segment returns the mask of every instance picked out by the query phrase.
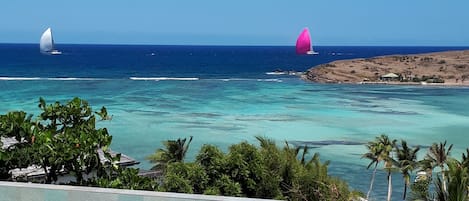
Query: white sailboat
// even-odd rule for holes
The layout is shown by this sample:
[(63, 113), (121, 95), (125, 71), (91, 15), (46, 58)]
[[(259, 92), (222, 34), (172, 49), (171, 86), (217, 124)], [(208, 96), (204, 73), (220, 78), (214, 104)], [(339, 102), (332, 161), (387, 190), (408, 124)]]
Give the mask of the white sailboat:
[(49, 28), (45, 31), (44, 31), (41, 37), (40, 42), (40, 52), (45, 54), (58, 55), (62, 54), (63, 53), (55, 49), (55, 47), (53, 38), (51, 28)]

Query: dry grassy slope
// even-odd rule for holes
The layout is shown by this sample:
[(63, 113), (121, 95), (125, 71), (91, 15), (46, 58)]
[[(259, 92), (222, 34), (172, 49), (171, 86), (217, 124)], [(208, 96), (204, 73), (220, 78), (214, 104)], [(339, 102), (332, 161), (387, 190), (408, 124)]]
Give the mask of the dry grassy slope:
[(423, 54), (382, 56), (366, 59), (362, 59), (342, 60), (316, 66), (307, 71), (303, 78), (311, 81), (323, 83), (354, 83), (366, 80), (373, 81), (379, 81), (379, 77), (388, 73), (394, 73), (408, 76), (410, 75), (419, 77), (424, 76), (437, 76), (445, 80), (445, 83), (461, 83), (461, 81), (469, 82), (469, 50), (463, 51), (455, 51), (439, 52)]

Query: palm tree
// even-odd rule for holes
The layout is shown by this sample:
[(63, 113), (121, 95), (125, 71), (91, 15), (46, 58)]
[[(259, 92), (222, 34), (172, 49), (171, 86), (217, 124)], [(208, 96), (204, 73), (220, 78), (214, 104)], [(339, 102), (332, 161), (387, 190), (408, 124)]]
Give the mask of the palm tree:
[(372, 142), (368, 142), (368, 144), (366, 146), (369, 152), (364, 154), (362, 157), (362, 158), (366, 158), (370, 160), (372, 160), (371, 161), (367, 167), (367, 169), (374, 165), (373, 171), (370, 183), (370, 186), (366, 196), (366, 200), (369, 200), (370, 194), (372, 190), (376, 173), (378, 165), (382, 160), (382, 158), (380, 158), (381, 152), (381, 151), (377, 142), (375, 141), (370, 141)]
[(463, 153), (462, 156), (462, 162), (461, 162), (463, 166), (469, 168), (469, 148), (467, 148), (466, 151), (466, 153)]
[(395, 149), (397, 156), (397, 162), (396, 166), (398, 167), (400, 171), (403, 176), (404, 182), (404, 187), (403, 200), (407, 200), (406, 199), (407, 188), (410, 182), (410, 172), (411, 172), (416, 168), (417, 168), (418, 163), (417, 158), (417, 153), (420, 149), (419, 145), (413, 149), (409, 147), (408, 146), (406, 141), (405, 140), (401, 140), (401, 146), (396, 146)]
[(155, 165), (150, 169), (155, 170), (164, 169), (165, 167), (168, 163), (177, 162), (183, 162), (184, 159), (187, 152), (189, 148), (189, 146), (193, 138), (194, 137), (190, 136), (189, 140), (186, 144), (186, 138), (183, 139), (179, 138), (176, 140), (172, 140), (164, 141), (163, 143), (165, 148), (160, 148), (156, 150), (153, 154), (147, 157), (147, 158), (151, 163), (155, 163)]
[(468, 167), (464, 166), (464, 164), (455, 159), (449, 159), (447, 163), (448, 167), (448, 180), (449, 182), (447, 187), (447, 191), (449, 200), (462, 201), (467, 201), (469, 196), (468, 197), (469, 189), (469, 171)]
[[(390, 155), (395, 143), (395, 140), (390, 141), (387, 135), (383, 134), (380, 136), (375, 138), (375, 141), (368, 142), (366, 146), (369, 151), (361, 157), (366, 158), (371, 160), (371, 161), (367, 168), (368, 169), (374, 165), (374, 168), (370, 184), (370, 186), (366, 199), (368, 200), (370, 196), (370, 194), (372, 190), (375, 177), (378, 164), (382, 162), (383, 160), (385, 163), (385, 167), (387, 167), (390, 163), (392, 168), (392, 162), (389, 161)], [(390, 179), (391, 179), (389, 171), (388, 179), (389, 185), (388, 183), (388, 188), (392, 187), (391, 186)], [(390, 189), (388, 189), (388, 200), (390, 200)]]
[(448, 183), (447, 190), (443, 190), (443, 181), (439, 178), (437, 179), (436, 186), (436, 196), (437, 200), (442, 201), (467, 201), (468, 199), (469, 173), (469, 169), (463, 165), (463, 163), (457, 160), (452, 158), (448, 158), (446, 162), (448, 169), (446, 173), (448, 177), (447, 178)]
[(392, 156), (392, 151), (395, 146), (396, 142), (396, 140), (390, 140), (388, 136), (383, 134), (378, 139), (379, 146), (382, 147), (379, 149), (382, 149), (381, 156), (383, 158), (384, 164), (384, 169), (387, 171), (388, 189), (387, 201), (391, 201), (392, 189), (392, 175), (391, 175), (395, 161)]
[(433, 143), (431, 147), (429, 148), (429, 152), (426, 156), (426, 160), (429, 160), (431, 163), (433, 168), (437, 166), (439, 166), (441, 171), (442, 185), (444, 191), (448, 190), (447, 189), (445, 175), (445, 165), (450, 155), (451, 150), (453, 146), (453, 144), (451, 144), (446, 150), (446, 141), (443, 142), (445, 143)]

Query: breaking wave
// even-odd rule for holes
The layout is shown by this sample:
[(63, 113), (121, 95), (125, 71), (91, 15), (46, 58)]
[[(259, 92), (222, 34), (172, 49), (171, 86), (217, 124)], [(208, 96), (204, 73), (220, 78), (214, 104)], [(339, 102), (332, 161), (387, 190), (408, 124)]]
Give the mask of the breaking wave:
[(39, 80), (43, 80), (68, 81), (72, 81), (77, 80), (86, 81), (103, 80), (107, 80), (103, 78), (89, 78), (71, 77), (56, 78), (52, 78), (46, 77), (47, 78), (39, 77), (0, 77), (0, 80), (8, 81), (11, 80), (16, 81), (20, 81)]
[(267, 82), (284, 82), (280, 79), (264, 79), (248, 78), (227, 78), (223, 79), (224, 78), (220, 79), (207, 79), (210, 80), (215, 80), (227, 82), (230, 81), (250, 81)]
[[(275, 78), (274, 79), (268, 78), (270, 79), (252, 78), (223, 78), (213, 79), (211, 78), (203, 79), (195, 77), (129, 77), (128, 79), (136, 81), (189, 81), (210, 80), (227, 82), (232, 81), (247, 81), (270, 82), (283, 82), (283, 80)], [(73, 77), (0, 77), (0, 81), (32, 81), (36, 80), (57, 81), (89, 81), (110, 80), (120, 80), (123, 78), (95, 78)]]
[(0, 77), (0, 80), (39, 80), (42, 78), (38, 77)]
[(153, 81), (164, 81), (168, 80), (185, 81), (195, 81), (199, 80), (199, 78), (187, 77), (131, 77), (128, 79), (135, 80)]

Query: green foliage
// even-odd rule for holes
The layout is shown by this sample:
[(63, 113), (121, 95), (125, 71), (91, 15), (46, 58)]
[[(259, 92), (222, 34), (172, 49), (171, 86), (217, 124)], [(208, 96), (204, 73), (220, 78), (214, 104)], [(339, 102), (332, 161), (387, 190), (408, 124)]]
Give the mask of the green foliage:
[(413, 77), (412, 80), (414, 82), (421, 82), (422, 80), (421, 79), (417, 77)]
[(367, 200), (369, 197), (371, 192), (375, 174), (377, 166), (380, 162), (384, 162), (384, 168), (387, 173), (388, 187), (388, 194), (387, 199), (388, 201), (391, 199), (392, 189), (391, 181), (392, 181), (391, 177), (391, 173), (393, 170), (394, 164), (396, 163), (392, 156), (392, 152), (396, 145), (396, 140), (391, 140), (387, 135), (383, 134), (375, 138), (375, 140), (370, 142), (366, 145), (369, 152), (363, 155), (363, 158), (367, 158), (371, 160), (371, 161), (367, 168), (369, 168), (374, 164), (374, 169), (371, 181), (370, 188), (367, 194)]
[[(96, 128), (96, 119), (90, 107), (87, 102), (78, 98), (75, 98), (65, 104), (58, 102), (48, 105), (44, 99), (40, 98), (39, 105), (41, 112), (37, 120), (32, 120), (32, 115), (27, 115), (24, 111), (14, 112), (10, 112), (5, 115), (0, 115), (0, 136), (16, 139), (17, 143), (0, 152), (0, 164), (2, 164), (2, 168), (0, 168), (0, 177), (7, 177), (5, 171), (16, 168), (22, 168), (34, 165), (41, 167), (46, 173), (46, 183), (50, 183), (55, 182), (62, 169), (75, 175), (78, 184), (83, 182), (84, 174), (88, 174), (95, 170), (99, 170), (102, 166), (97, 150), (101, 148), (109, 162), (114, 160), (107, 152), (112, 139), (105, 128)], [(106, 115), (104, 106), (101, 110), (102, 116)]]
[(148, 190), (152, 191), (156, 190), (158, 185), (156, 181), (150, 178), (142, 177), (138, 176), (138, 169), (132, 168), (120, 168), (113, 173), (111, 177), (103, 177), (94, 179), (88, 182), (90, 185), (105, 188), (131, 189), (132, 190)]
[(282, 171), (282, 167), (284, 167), (285, 161), (282, 157), (281, 151), (276, 146), (274, 141), (269, 139), (257, 136), (259, 137), (256, 137), (260, 144), (259, 153), (263, 168), (260, 172), (260, 180), (258, 183), (256, 191), (256, 197), (264, 197), (271, 198), (282, 197), (282, 177), (281, 175)]
[(155, 164), (152, 168), (152, 170), (158, 170), (165, 169), (166, 165), (173, 162), (183, 162), (184, 159), (187, 152), (189, 148), (189, 146), (192, 140), (192, 136), (190, 136), (189, 140), (186, 144), (186, 138), (183, 139), (179, 138), (176, 140), (171, 140), (165, 141), (163, 142), (165, 149), (161, 148), (157, 149), (154, 154), (151, 155), (146, 158), (150, 161), (150, 162)]
[(203, 145), (201, 149), (196, 157), (196, 163), (200, 164), (202, 166), (206, 173), (208, 177), (208, 185), (213, 186), (215, 181), (221, 178), (222, 174), (226, 172), (225, 167), (226, 160), (223, 152), (217, 147), (213, 145)]
[(462, 154), (462, 159), (461, 164), (462, 162), (462, 166), (469, 168), (469, 148), (467, 148), (466, 151), (467, 152)]
[(433, 143), (431, 147), (429, 149), (427, 154), (425, 158), (431, 166), (433, 170), (434, 167), (440, 167), (441, 172), (441, 176), (442, 186), (443, 190), (446, 191), (446, 182), (447, 182), (445, 178), (445, 165), (447, 161), (450, 156), (451, 150), (453, 146), (452, 143), (447, 149), (446, 146), (446, 141), (442, 142), (444, 143), (440, 142), (439, 144), (435, 143)]
[(191, 182), (187, 179), (180, 175), (174, 173), (168, 172), (166, 172), (164, 176), (163, 182), (158, 190), (163, 191), (171, 192), (186, 193), (193, 193)]
[(222, 194), (228, 196), (240, 196), (242, 193), (242, 189), (241, 185), (237, 182), (233, 181), (228, 175), (222, 175), (220, 179), (216, 181), (216, 185)]
[(401, 146), (395, 146), (396, 157), (396, 162), (395, 166), (398, 168), (402, 175), (403, 176), (404, 184), (403, 200), (407, 200), (406, 199), (407, 188), (410, 183), (410, 174), (413, 170), (417, 168), (418, 163), (417, 158), (417, 153), (420, 149), (421, 148), (417, 146), (417, 147), (413, 149), (407, 145), (407, 141), (401, 140)]
[(448, 193), (443, 185), (443, 181), (442, 179), (438, 177), (435, 183), (436, 193), (435, 191), (435, 196), (436, 200), (441, 201), (449, 201), (448, 194)]
[(230, 146), (230, 151), (227, 155), (226, 167), (230, 177), (235, 181), (239, 182), (244, 193), (249, 197), (254, 197), (256, 194), (256, 187), (260, 180), (260, 176), (262, 171), (262, 163), (260, 155), (258, 151), (257, 147), (246, 142), (241, 142), (241, 143)]
[(462, 163), (455, 159), (450, 158), (452, 159), (448, 159), (446, 163), (448, 167), (447, 175), (446, 179), (447, 187), (446, 189), (444, 185), (446, 183), (439, 178), (438, 177), (436, 185), (436, 196), (439, 201), (467, 201), (469, 197), (468, 195), (469, 191), (469, 169), (462, 164)]
[(9, 112), (5, 115), (0, 115), (0, 136), (7, 137), (13, 137), (20, 144), (26, 142), (30, 142), (33, 135), (33, 131), (35, 124), (32, 120), (32, 115), (28, 115), (22, 111), (15, 111), (13, 112)]
[[(83, 182), (83, 174), (88, 174), (92, 171), (101, 168), (101, 162), (97, 150), (102, 149), (105, 153), (110, 145), (112, 138), (105, 128), (96, 129), (96, 119), (90, 107), (86, 101), (76, 98), (63, 105), (58, 102), (48, 105), (41, 97), (39, 106), (42, 111), (40, 115), (41, 120), (40, 125), (41, 129), (37, 136), (38, 143), (33, 144), (33, 147), (38, 150), (36, 156), (40, 166), (46, 171), (47, 177), (46, 183), (49, 183), (57, 179), (58, 172), (62, 167), (74, 174), (78, 183)], [(48, 171), (46, 167), (51, 167)]]
[[(32, 120), (32, 115), (28, 115), (22, 111), (16, 111), (10, 112), (4, 115), (0, 115), (0, 136), (7, 138), (12, 138), (18, 142), (9, 146), (5, 149), (0, 149), (0, 180), (7, 180), (11, 179), (11, 175), (9, 172), (9, 170), (17, 168), (24, 168), (29, 166), (32, 162), (31, 153), (33, 153), (30, 147), (32, 142), (34, 141), (34, 134), (37, 130), (35, 124)], [(0, 142), (0, 147), (4, 145)]]
[[(385, 162), (384, 167), (388, 174), (388, 184), (390, 184), (390, 174), (392, 170), (397, 169), (403, 174), (404, 188), (403, 200), (406, 200), (406, 195), (407, 187), (410, 183), (410, 173), (418, 167), (427, 174), (426, 175), (417, 177), (416, 181), (410, 185), (412, 191), (410, 195), (410, 200), (466, 201), (469, 199), (469, 161), (469, 148), (462, 156), (461, 162), (455, 159), (450, 157), (452, 145), (446, 147), (446, 141), (441, 143), (435, 143), (429, 148), (424, 160), (418, 161), (417, 154), (419, 147), (412, 148), (408, 146), (406, 141), (402, 140), (400, 145), (395, 145), (395, 140), (390, 140), (386, 135), (382, 135), (366, 145), (369, 152), (362, 156), (371, 160), (368, 168), (374, 165), (375, 169), (380, 160)], [(431, 178), (431, 173), (435, 167), (439, 167), (441, 171), (440, 177), (436, 177), (435, 187), (432, 193), (430, 188)], [(390, 199), (391, 187), (388, 190), (388, 201)], [(392, 151), (388, 148), (394, 147)]]
[(175, 192), (186, 192), (201, 193), (213, 195), (240, 196), (267, 198), (276, 198), (294, 200), (348, 200), (352, 196), (346, 183), (340, 179), (329, 176), (327, 171), (329, 162), (322, 163), (316, 153), (309, 159), (308, 147), (289, 148), (288, 142), (284, 148), (278, 148), (274, 141), (259, 136), (260, 147), (244, 142), (230, 146), (229, 151), (226, 155), (213, 145), (204, 145), (199, 152), (194, 163), (187, 163), (177, 162), (168, 164), (160, 190)]
[(431, 179), (425, 179), (423, 180), (419, 180), (415, 182), (410, 185), (411, 193), (409, 197), (410, 197), (410, 200), (430, 200), (430, 193), (429, 188)]
[(203, 194), (208, 195), (221, 195), (221, 193), (218, 187), (214, 186), (211, 186), (207, 188), (203, 193)]
[[(168, 168), (166, 174), (167, 175), (173, 175), (171, 174), (177, 175), (189, 181), (189, 185), (192, 187), (191, 192), (196, 193), (203, 193), (207, 186), (208, 182), (208, 177), (205, 171), (201, 165), (196, 163), (188, 163), (176, 162), (174, 163), (168, 164)], [(163, 184), (172, 182), (173, 181), (169, 180), (164, 179)]]

